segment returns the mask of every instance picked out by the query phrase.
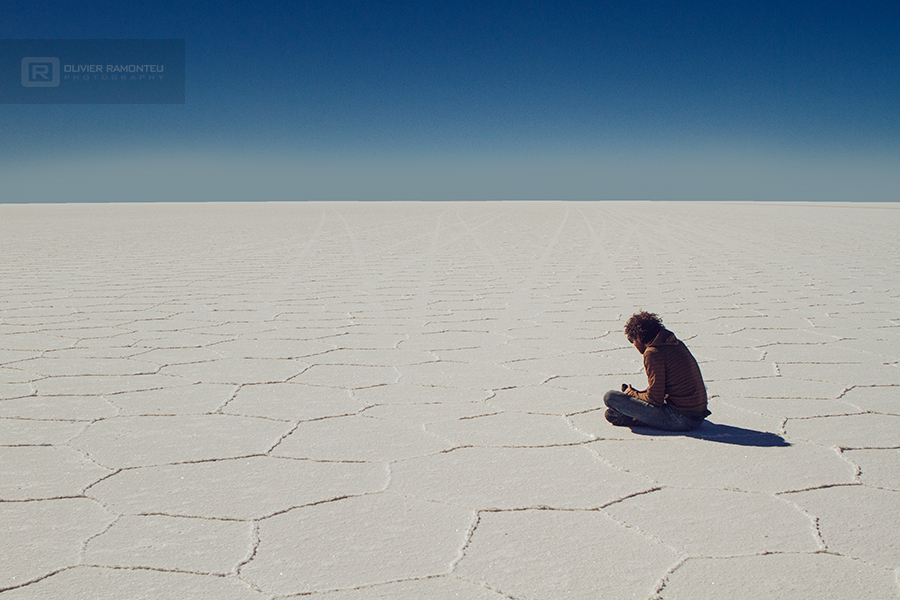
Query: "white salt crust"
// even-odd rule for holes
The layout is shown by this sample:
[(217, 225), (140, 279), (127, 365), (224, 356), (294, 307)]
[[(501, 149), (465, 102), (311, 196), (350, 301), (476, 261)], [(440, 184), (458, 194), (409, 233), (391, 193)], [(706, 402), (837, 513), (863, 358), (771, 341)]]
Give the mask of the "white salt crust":
[[(559, 598), (900, 598), (896, 520), (900, 501), (900, 204), (577, 203), (348, 203), (0, 205), (0, 526), (6, 546), (0, 569), (1, 600), (45, 597), (282, 599)], [(625, 319), (640, 308), (657, 312), (698, 358), (706, 380), (713, 414), (698, 432), (683, 434), (613, 427), (603, 419), (602, 394), (624, 382), (644, 387), (641, 358), (621, 334)]]

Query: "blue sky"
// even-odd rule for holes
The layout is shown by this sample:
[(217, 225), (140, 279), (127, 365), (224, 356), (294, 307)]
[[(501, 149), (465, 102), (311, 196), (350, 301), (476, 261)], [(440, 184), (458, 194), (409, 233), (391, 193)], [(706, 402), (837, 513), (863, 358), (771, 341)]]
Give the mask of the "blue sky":
[(505, 199), (900, 200), (900, 2), (717, 2), (357, 1), (155, 2), (6, 0), (0, 8), (0, 38), (184, 38), (186, 46), (186, 101), (184, 105), (0, 105), (0, 201), (267, 200), (346, 199)]

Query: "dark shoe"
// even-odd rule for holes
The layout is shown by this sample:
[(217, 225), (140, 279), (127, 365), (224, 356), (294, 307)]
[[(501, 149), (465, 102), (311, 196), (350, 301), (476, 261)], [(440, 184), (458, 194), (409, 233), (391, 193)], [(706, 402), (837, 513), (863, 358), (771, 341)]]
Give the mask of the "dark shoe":
[(606, 409), (605, 416), (606, 420), (615, 426), (631, 427), (640, 425), (639, 421), (631, 417), (627, 416), (612, 409)]

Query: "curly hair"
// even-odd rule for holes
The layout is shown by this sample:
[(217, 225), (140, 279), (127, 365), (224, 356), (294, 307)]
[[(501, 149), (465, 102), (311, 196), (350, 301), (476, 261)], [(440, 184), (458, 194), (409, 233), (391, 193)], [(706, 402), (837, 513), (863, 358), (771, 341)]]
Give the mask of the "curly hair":
[(632, 316), (625, 325), (625, 333), (630, 342), (637, 339), (646, 344), (652, 341), (663, 327), (661, 318), (657, 314), (640, 311)]

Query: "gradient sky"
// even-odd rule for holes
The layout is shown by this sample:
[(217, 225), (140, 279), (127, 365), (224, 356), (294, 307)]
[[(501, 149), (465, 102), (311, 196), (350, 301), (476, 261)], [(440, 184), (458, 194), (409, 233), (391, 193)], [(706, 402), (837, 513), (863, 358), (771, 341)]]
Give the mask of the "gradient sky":
[(5, 0), (0, 7), (0, 38), (182, 38), (186, 40), (186, 103), (182, 105), (0, 105), (0, 202), (205, 200), (412, 199), (633, 199), (900, 201), (900, 2), (747, 2), (409, 1), (259, 0), (254, 2), (161, 0), (150, 3), (89, 0)]

